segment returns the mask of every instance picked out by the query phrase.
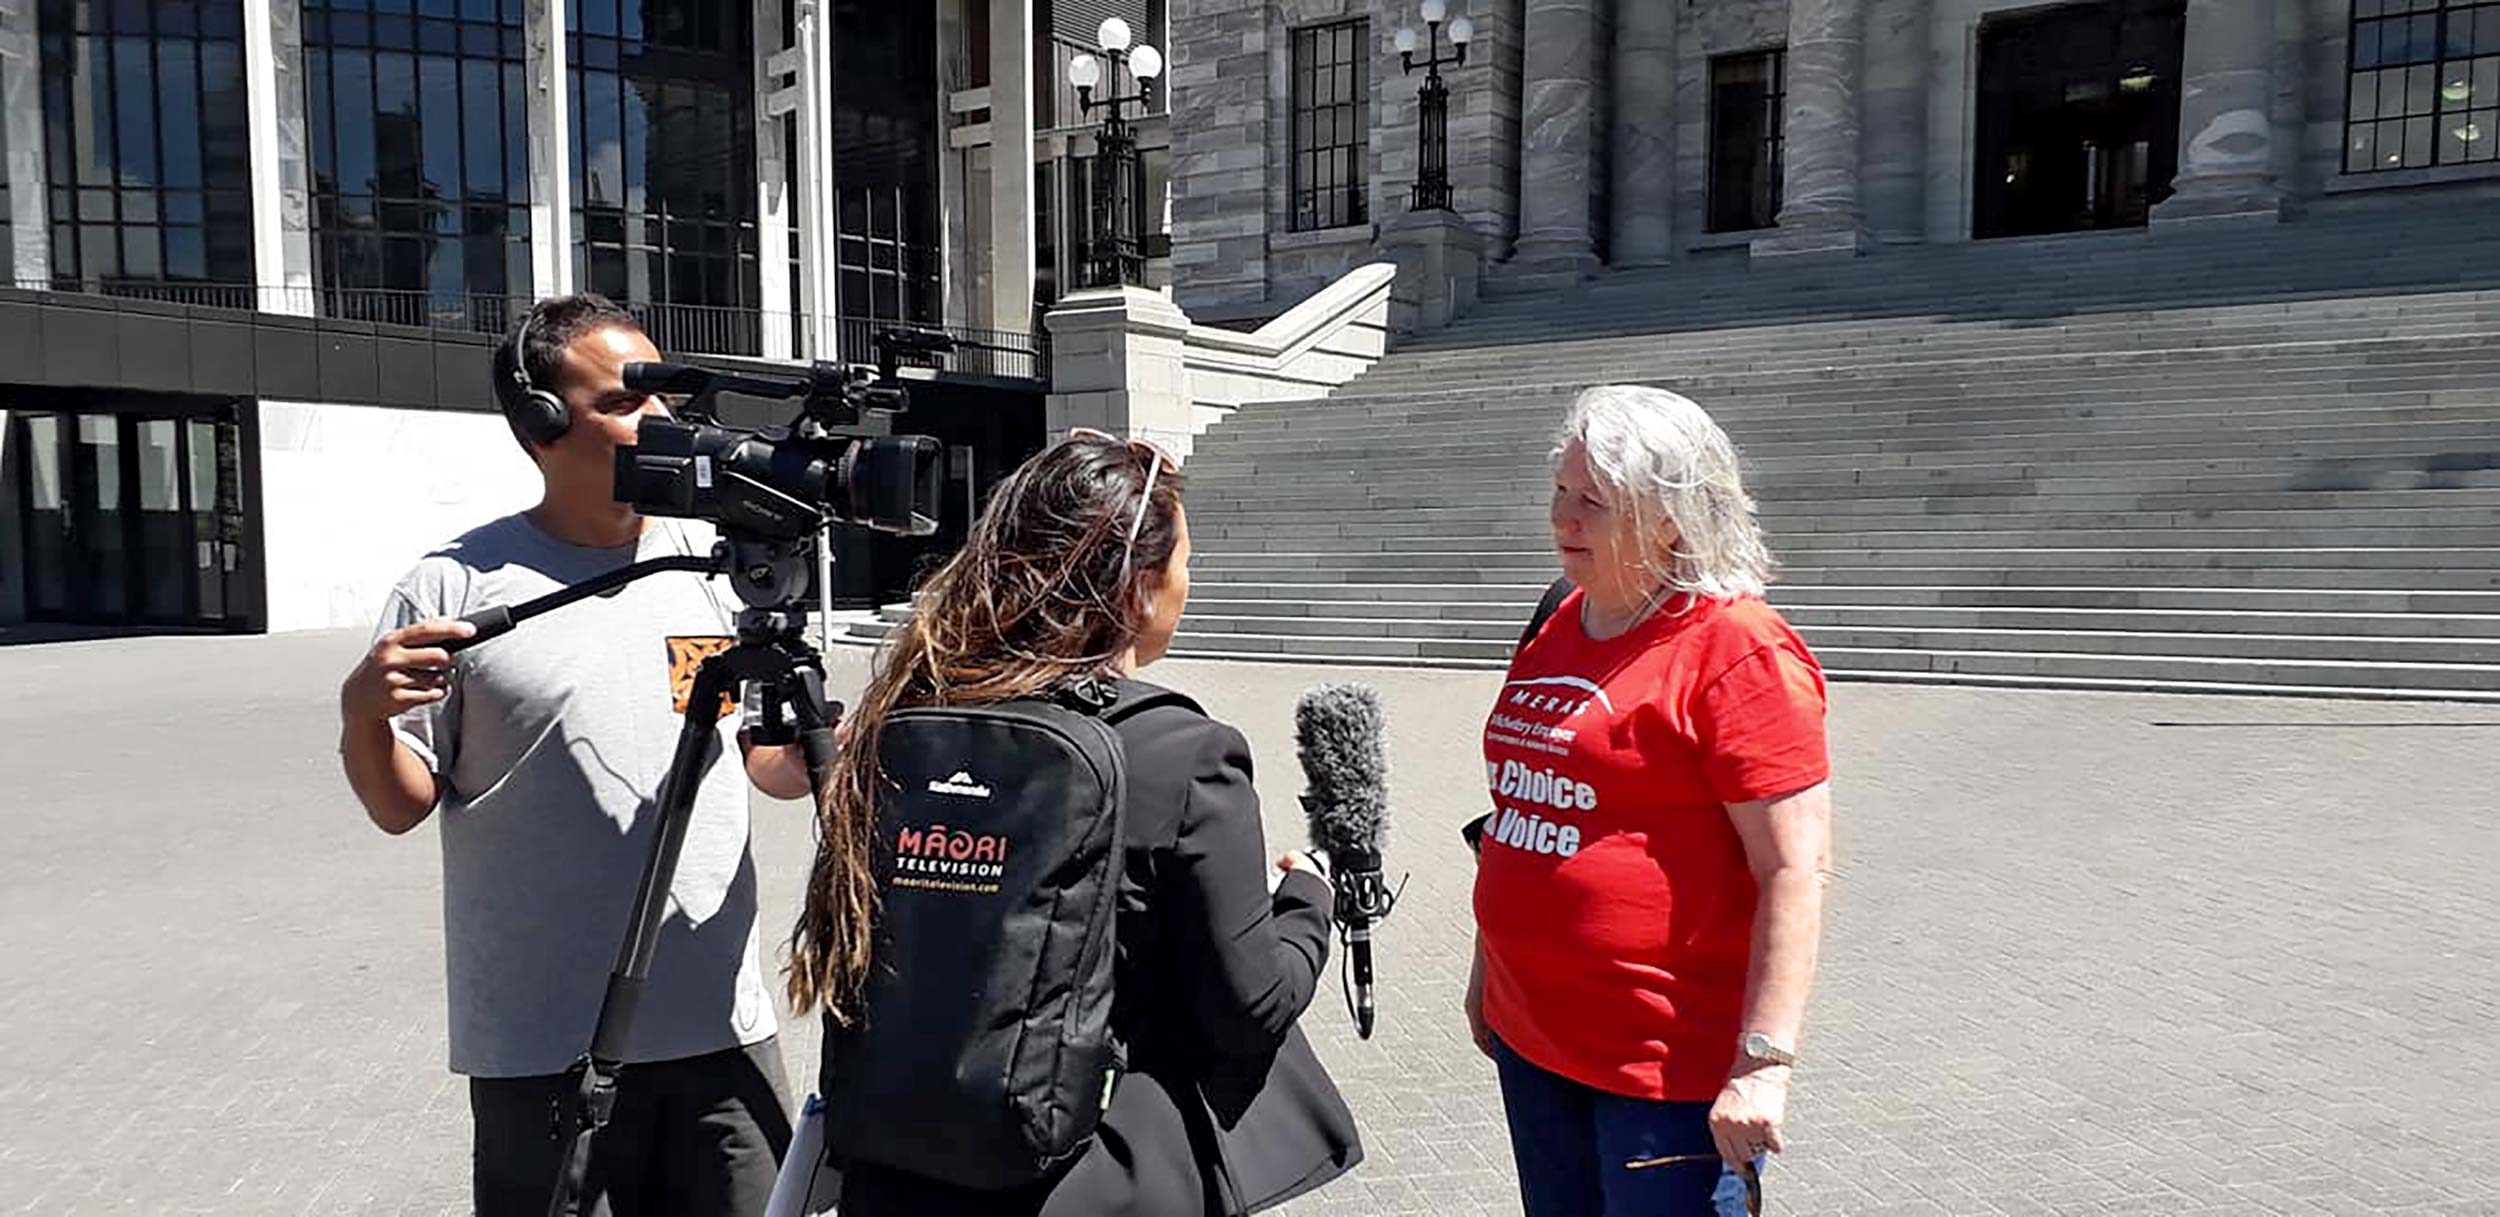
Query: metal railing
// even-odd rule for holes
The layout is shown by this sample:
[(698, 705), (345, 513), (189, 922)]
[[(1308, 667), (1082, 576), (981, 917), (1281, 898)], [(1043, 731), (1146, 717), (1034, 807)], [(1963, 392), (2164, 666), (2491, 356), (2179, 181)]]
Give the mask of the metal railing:
[[(768, 330), (787, 333), (790, 357), (874, 365), (878, 360), (877, 334), (894, 329), (935, 332), (955, 341), (952, 350), (905, 358), (902, 363), (959, 375), (1046, 385), (1049, 379), (1048, 342), (1043, 332), (843, 317), (809, 326), (798, 315), (772, 314), (750, 307), (622, 301), (659, 348), (673, 355), (764, 356)], [(19, 289), (78, 293), (190, 306), (269, 312), (496, 335), (506, 333), (528, 302), (507, 295), (444, 293), (406, 289), (343, 287), (285, 288), (197, 281), (58, 278), (16, 281)], [(813, 342), (811, 335), (830, 330), (831, 344)]]
[(846, 363), (871, 364), (879, 362), (877, 335), (890, 330), (917, 331), (943, 335), (954, 342), (954, 349), (900, 360), (904, 366), (925, 367), (960, 375), (1048, 384), (1049, 374), (1047, 335), (1040, 332), (1006, 331), (978, 327), (844, 317), (834, 323), (835, 350), (817, 357)]
[(177, 280), (140, 280), (56, 277), (51, 279), (19, 279), (13, 284), (18, 290), (53, 291), (173, 304), (249, 310), (256, 308), (263, 294), (255, 285)]

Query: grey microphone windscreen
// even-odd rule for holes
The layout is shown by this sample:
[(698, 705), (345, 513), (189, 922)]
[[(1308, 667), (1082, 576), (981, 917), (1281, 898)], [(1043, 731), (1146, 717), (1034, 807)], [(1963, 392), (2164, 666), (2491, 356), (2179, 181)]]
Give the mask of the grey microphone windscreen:
[(1383, 749), (1383, 714), (1378, 694), (1367, 686), (1347, 684), (1313, 688), (1301, 698), (1296, 711), (1297, 753), (1306, 777), (1304, 803), (1312, 845), (1335, 854), (1362, 854), (1376, 858), (1382, 852), (1386, 834), (1386, 764)]

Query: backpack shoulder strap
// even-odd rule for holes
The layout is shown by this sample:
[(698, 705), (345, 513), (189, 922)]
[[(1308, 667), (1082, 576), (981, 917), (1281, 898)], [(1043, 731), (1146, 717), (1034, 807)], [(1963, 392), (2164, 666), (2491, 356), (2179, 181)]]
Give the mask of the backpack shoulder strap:
[(1519, 640), (1517, 645), (1523, 647), (1538, 634), (1573, 590), (1575, 586), (1568, 578), (1558, 578), (1548, 587)]
[(1204, 718), (1206, 713), (1202, 706), (1186, 694), (1142, 681), (1129, 679), (1116, 682), (1117, 698), (1099, 712), (1101, 719), (1108, 724), (1115, 725), (1147, 710), (1164, 706), (1178, 706)]

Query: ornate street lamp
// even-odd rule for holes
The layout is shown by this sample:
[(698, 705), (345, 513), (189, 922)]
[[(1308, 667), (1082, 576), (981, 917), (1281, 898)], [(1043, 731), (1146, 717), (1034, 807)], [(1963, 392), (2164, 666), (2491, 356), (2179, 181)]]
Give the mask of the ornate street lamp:
[[(1100, 106), (1106, 112), (1096, 134), (1092, 223), (1079, 275), (1081, 287), (1143, 286), (1145, 262), (1139, 243), (1144, 226), (1144, 194), (1139, 177), (1135, 132), (1124, 107), (1130, 102), (1145, 106), (1153, 80), (1162, 73), (1162, 55), (1152, 45), (1132, 45), (1132, 32), (1123, 18), (1105, 18), (1097, 32), (1103, 60), (1079, 54), (1069, 65), (1069, 79), (1078, 92), (1081, 109), (1088, 114)], [(1123, 96), (1116, 93), (1123, 64), (1137, 81), (1137, 92)], [(1094, 89), (1108, 81), (1114, 95), (1095, 99)]]
[(1401, 26), (1394, 35), (1405, 73), (1411, 74), (1417, 66), (1415, 55), (1420, 42), (1427, 52), (1422, 64), (1427, 74), (1419, 92), (1419, 173), (1412, 189), (1411, 210), (1452, 210), (1452, 191), (1448, 176), (1447, 155), (1448, 90), (1439, 69), (1463, 64), (1474, 32), (1472, 21), (1464, 15), (1449, 23), (1448, 36), (1454, 52), (1445, 58), (1439, 49), (1443, 21), (1447, 15), (1447, 0), (1423, 0), (1420, 10), (1428, 31), (1421, 39), (1411, 27)]

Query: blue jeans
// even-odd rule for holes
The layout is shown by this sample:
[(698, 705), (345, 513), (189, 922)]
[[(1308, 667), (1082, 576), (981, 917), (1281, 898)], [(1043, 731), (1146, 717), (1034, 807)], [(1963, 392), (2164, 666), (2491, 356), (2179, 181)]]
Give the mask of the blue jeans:
[[(1527, 1062), (1496, 1038), (1494, 1051), (1526, 1217), (1746, 1217), (1744, 1182), (1717, 1159), (1708, 1124), (1709, 1103), (1652, 1101), (1613, 1095), (1567, 1079)], [(1625, 1170), (1625, 1162), (1681, 1154), (1705, 1154), (1703, 1161), (1636, 1170)]]

